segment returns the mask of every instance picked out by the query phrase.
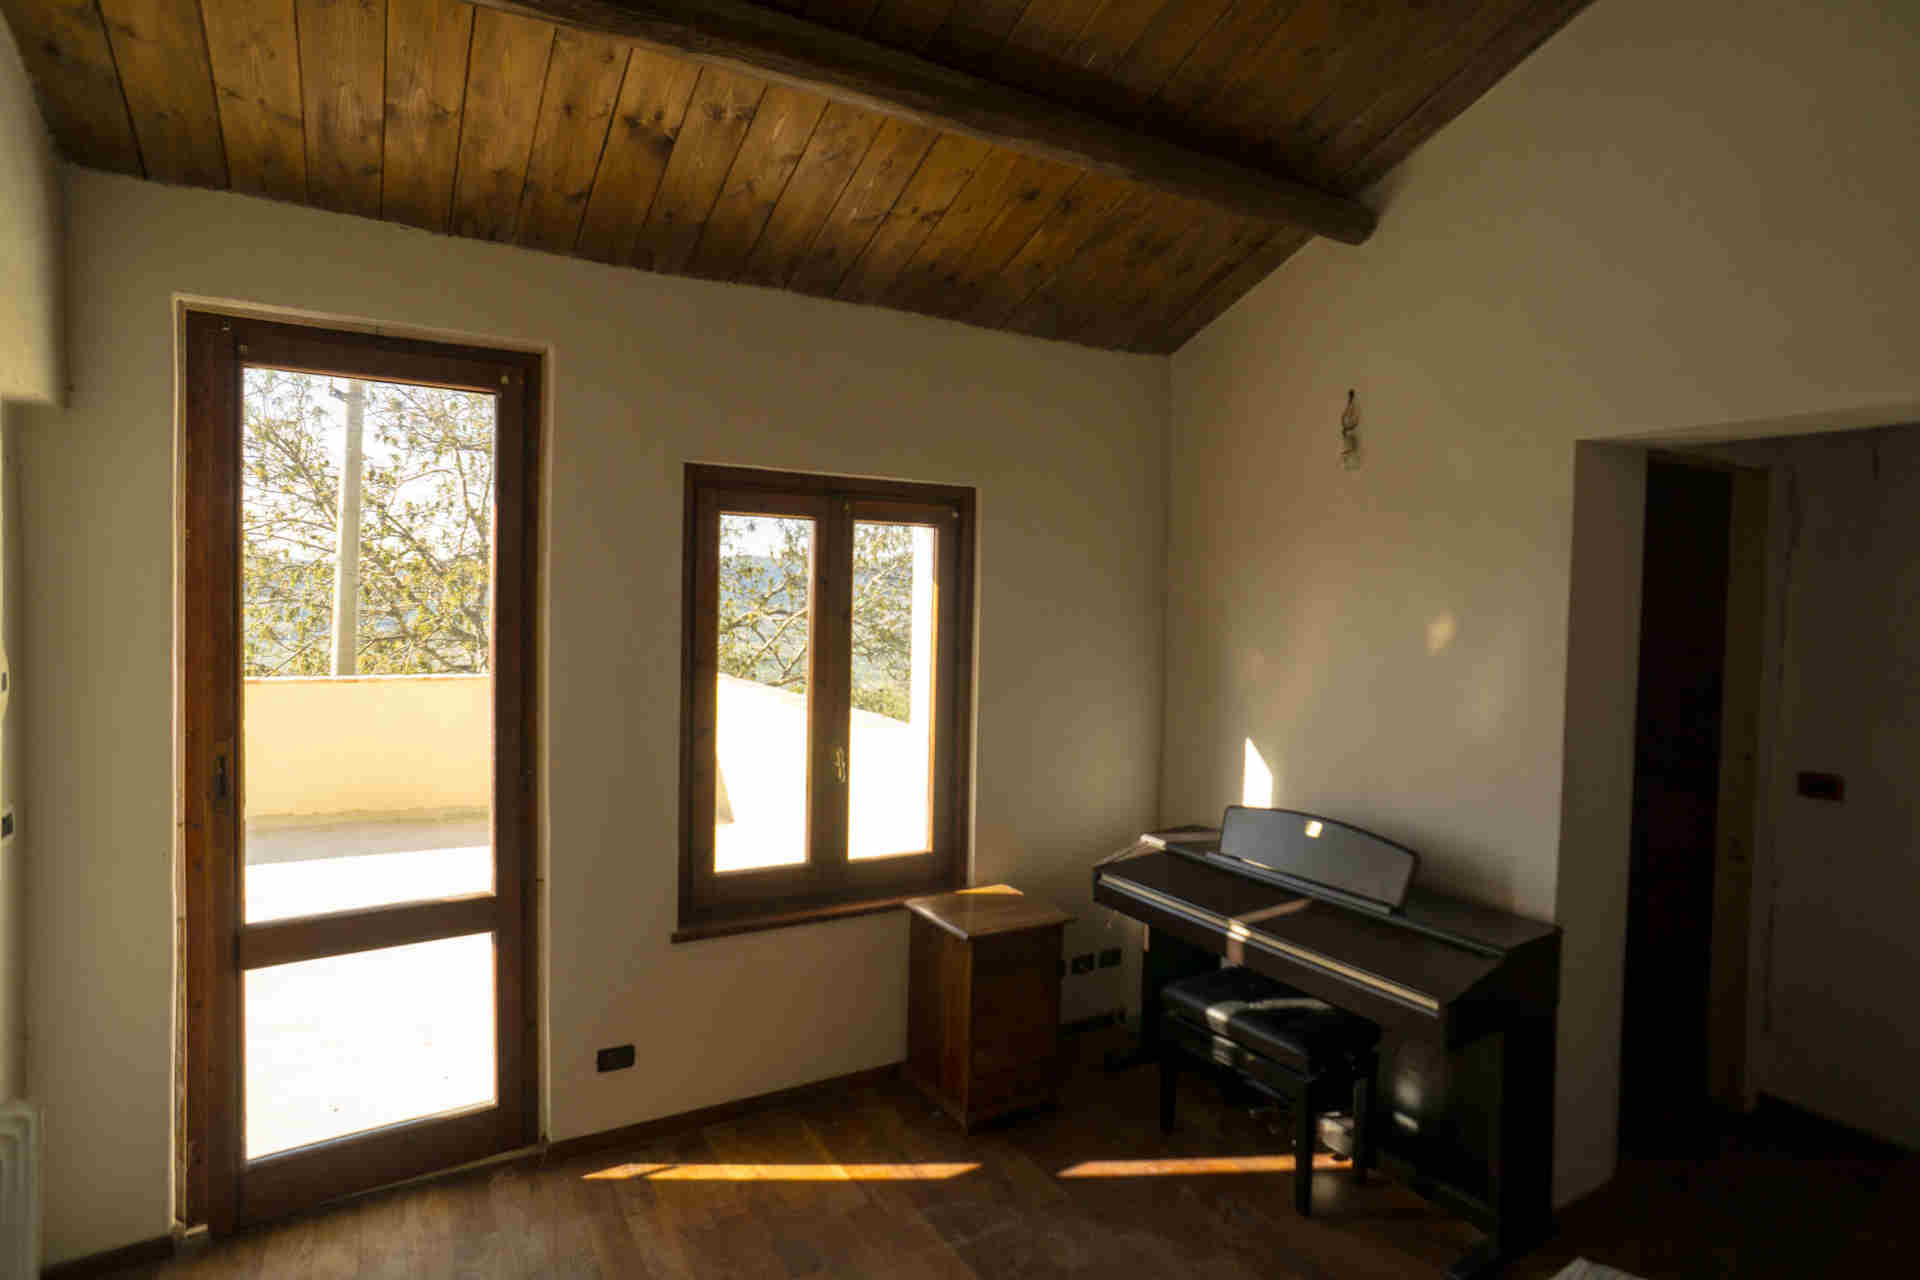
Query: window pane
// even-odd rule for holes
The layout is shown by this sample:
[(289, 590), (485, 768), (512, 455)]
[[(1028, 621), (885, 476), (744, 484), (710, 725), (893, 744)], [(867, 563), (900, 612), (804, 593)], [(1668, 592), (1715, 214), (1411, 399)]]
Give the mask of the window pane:
[(246, 1159), (393, 1124), (491, 1104), (496, 1100), (494, 964), (493, 935), (484, 933), (250, 970), (245, 975)]
[(928, 851), (932, 846), (932, 769), (936, 601), (935, 574), (936, 530), (927, 526), (855, 522), (852, 627), (852, 701), (849, 794), (849, 858), (862, 859)]
[(491, 612), (496, 401), (488, 394), (249, 366), (243, 376), (242, 592), (245, 921), (252, 922), (475, 893), (493, 889)]
[(808, 519), (722, 513), (719, 520), (718, 686), (716, 700), (715, 870), (722, 872), (801, 864), (807, 861), (810, 643), (810, 609), (813, 578), (814, 524)]

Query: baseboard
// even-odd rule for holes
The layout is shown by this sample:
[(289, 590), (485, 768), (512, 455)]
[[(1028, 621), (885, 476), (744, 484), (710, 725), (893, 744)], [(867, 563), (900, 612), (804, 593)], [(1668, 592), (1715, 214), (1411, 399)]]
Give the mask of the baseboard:
[(812, 1097), (844, 1091), (898, 1076), (903, 1063), (893, 1063), (651, 1120), (550, 1143), (543, 1154), (546, 1159), (560, 1159), (637, 1144)]
[(82, 1280), (87, 1277), (106, 1276), (128, 1268), (165, 1261), (174, 1257), (175, 1245), (172, 1235), (163, 1235), (110, 1250), (81, 1257), (45, 1268), (42, 1273), (42, 1280)]

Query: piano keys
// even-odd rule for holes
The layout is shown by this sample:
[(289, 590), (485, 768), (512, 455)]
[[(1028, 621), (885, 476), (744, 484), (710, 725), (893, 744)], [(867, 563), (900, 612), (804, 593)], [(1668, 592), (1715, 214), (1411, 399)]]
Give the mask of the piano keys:
[(1482, 1276), (1544, 1239), (1550, 1227), (1554, 1055), (1560, 948), (1559, 928), (1425, 890), (1412, 883), (1416, 855), (1368, 832), (1317, 815), (1230, 807), (1217, 839), (1165, 836), (1163, 848), (1141, 847), (1095, 866), (1094, 900), (1149, 926), (1149, 945), (1142, 972), (1142, 1049), (1154, 1052), (1160, 985), (1225, 961), (1249, 967), (1381, 1025), (1383, 1038), (1378, 1141), (1390, 1173), (1489, 1232), (1485, 1244), (1456, 1264), (1450, 1277)]

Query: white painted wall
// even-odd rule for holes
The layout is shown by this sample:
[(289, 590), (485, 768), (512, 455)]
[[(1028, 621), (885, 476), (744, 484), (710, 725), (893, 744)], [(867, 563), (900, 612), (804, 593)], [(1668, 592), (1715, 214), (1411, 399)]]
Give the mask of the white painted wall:
[[(1920, 387), (1920, 5), (1600, 0), (1401, 168), (1392, 181), (1379, 234), (1364, 248), (1314, 243), (1174, 357), (1163, 820), (1204, 819), (1240, 795), (1248, 740), (1271, 767), (1277, 803), (1339, 814), (1421, 849), (1433, 882), (1565, 925), (1570, 971), (1563, 996), (1556, 1194), (1562, 1201), (1600, 1183), (1613, 1167), (1623, 838), (1607, 850), (1562, 837), (1567, 739), (1619, 735), (1618, 715), (1631, 717), (1632, 683), (1576, 701), (1596, 723), (1567, 722), (1576, 440), (1912, 421)], [(1631, 776), (1603, 758), (1568, 802), (1622, 834)], [(1338, 417), (1348, 387), (1359, 389), (1366, 465), (1356, 473), (1338, 468)], [(1634, 668), (1618, 655), (1590, 653), (1580, 667), (1621, 682)], [(1598, 491), (1627, 518), (1637, 502), (1631, 481), (1616, 476)], [(1619, 605), (1637, 607), (1637, 588), (1617, 580)]]
[(0, 399), (51, 401), (60, 399), (62, 337), (60, 329), (61, 218), (54, 152), (37, 106), (30, 81), (5, 17), (0, 15), (0, 283)]
[[(1920, 895), (1920, 804), (1912, 790), (1920, 769), (1920, 426), (1716, 447), (1716, 456), (1773, 471), (1775, 540), (1768, 585), (1776, 607), (1777, 652), (1768, 679), (1773, 746), (1760, 813), (1764, 825), (1755, 930), (1759, 953), (1760, 1013), (1752, 1071), (1757, 1089), (1910, 1146), (1920, 1146), (1920, 1103), (1911, 1086), (1920, 1073), (1920, 1005), (1911, 996), (1909, 976), (1920, 971), (1920, 944), (1911, 919)], [(1794, 777), (1800, 769), (1839, 773), (1848, 785), (1843, 804), (1799, 797)]]
[[(644, 274), (254, 200), (69, 170), (72, 398), (66, 410), (30, 411), (23, 438), (28, 574), (37, 586), (28, 648), (61, 655), (35, 690), (36, 911), (30, 940), (31, 1072), (46, 1109), (48, 1258), (56, 1261), (163, 1233), (168, 1219), (172, 481), (175, 291), (546, 346), (552, 352), (545, 616), (548, 1131), (556, 1140), (899, 1060), (904, 1054), (905, 919), (898, 913), (675, 947), (681, 473), (687, 459), (978, 485), (980, 497), (976, 877), (1009, 881), (1085, 910), (1089, 863), (1150, 821), (1158, 757), (1166, 364), (1118, 356), (789, 295)], [(637, 1069), (598, 1076), (592, 1050), (631, 1040), (647, 1046)]]

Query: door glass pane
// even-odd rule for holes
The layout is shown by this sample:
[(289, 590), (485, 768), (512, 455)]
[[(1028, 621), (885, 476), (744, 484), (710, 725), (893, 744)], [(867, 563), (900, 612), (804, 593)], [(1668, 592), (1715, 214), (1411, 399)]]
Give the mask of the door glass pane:
[(715, 870), (722, 872), (801, 864), (807, 860), (809, 701), (814, 525), (810, 519), (723, 513), (719, 519), (719, 587), (716, 721)]
[(491, 671), (495, 400), (488, 394), (248, 367), (243, 382), (242, 590), (245, 921), (252, 922), (491, 891), (492, 693)]
[(256, 969), (245, 972), (246, 1155), (248, 1159), (405, 1121), (489, 1105), (496, 1101), (494, 959), (493, 934), (484, 933)]
[(936, 529), (919, 525), (855, 522), (852, 623), (852, 699), (849, 794), (849, 858), (862, 859), (928, 851), (932, 846), (932, 753), (935, 697)]

